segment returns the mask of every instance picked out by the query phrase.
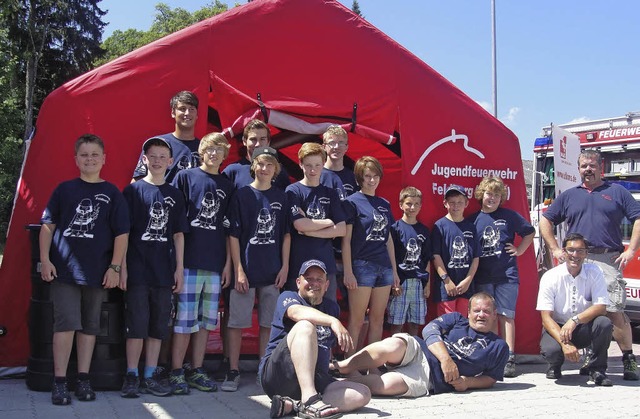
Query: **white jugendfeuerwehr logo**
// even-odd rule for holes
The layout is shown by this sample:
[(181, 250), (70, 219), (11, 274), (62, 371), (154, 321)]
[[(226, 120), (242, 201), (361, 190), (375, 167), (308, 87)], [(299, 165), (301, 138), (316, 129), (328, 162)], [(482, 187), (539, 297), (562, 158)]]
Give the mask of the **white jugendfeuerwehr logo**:
[(461, 134), (456, 134), (455, 130), (452, 128), (451, 135), (443, 138), (435, 142), (428, 147), (422, 155), (411, 171), (411, 175), (415, 175), (426, 158), (433, 150), (440, 146), (449, 142), (453, 142), (454, 143), (458, 140), (462, 140), (464, 149), (474, 154), (483, 159), (485, 158), (483, 154), (479, 150), (474, 148), (469, 145), (469, 140), (467, 135)]

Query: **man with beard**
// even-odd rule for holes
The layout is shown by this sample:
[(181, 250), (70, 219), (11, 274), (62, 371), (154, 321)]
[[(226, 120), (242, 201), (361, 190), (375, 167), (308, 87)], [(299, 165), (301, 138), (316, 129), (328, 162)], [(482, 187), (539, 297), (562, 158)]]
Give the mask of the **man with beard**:
[(590, 379), (598, 386), (611, 386), (612, 382), (606, 375), (608, 348), (611, 341), (612, 331), (611, 321), (606, 316), (606, 309), (609, 299), (605, 281), (601, 270), (596, 265), (584, 262), (587, 255), (587, 242), (581, 234), (571, 233), (563, 241), (563, 251), (566, 261), (545, 273), (541, 278), (536, 309), (541, 312), (543, 331), (540, 345), (542, 354), (549, 363), (549, 368), (545, 377), (552, 379), (562, 378), (561, 368), (565, 358), (573, 362), (578, 362), (580, 357), (578, 350), (588, 346), (592, 346), (593, 354), (589, 369)]
[[(473, 294), (469, 301), (468, 319), (457, 312), (445, 314), (430, 322), (423, 330), (422, 339), (403, 333), (396, 334), (391, 337), (369, 345), (343, 361), (335, 362), (332, 367), (342, 374), (347, 374), (349, 380), (360, 382), (368, 386), (373, 395), (390, 396), (417, 397), (428, 394), (489, 388), (503, 379), (503, 372), (509, 356), (509, 350), (505, 341), (492, 332), (497, 322), (497, 313), (493, 297), (484, 292)], [(380, 375), (377, 367), (385, 366), (389, 371)], [(361, 375), (359, 371), (369, 369), (369, 375)]]
[[(625, 380), (639, 380), (637, 364), (632, 348), (632, 333), (629, 319), (624, 312), (626, 300), (625, 282), (622, 278), (622, 271), (633, 258), (640, 245), (640, 205), (624, 187), (602, 180), (602, 158), (599, 152), (594, 150), (583, 150), (579, 156), (578, 163), (582, 184), (561, 193), (549, 207), (540, 220), (539, 225), (540, 232), (549, 250), (560, 263), (566, 261), (566, 253), (559, 247), (554, 234), (554, 226), (566, 220), (568, 225), (567, 234), (580, 232), (590, 244), (585, 262), (597, 264), (603, 271), (609, 294), (609, 304), (607, 308), (607, 315), (613, 324), (613, 337), (618, 344), (622, 353)], [(627, 251), (623, 247), (620, 225), (625, 217), (633, 222), (633, 228)], [(593, 358), (588, 357), (580, 371), (581, 375), (588, 375)]]

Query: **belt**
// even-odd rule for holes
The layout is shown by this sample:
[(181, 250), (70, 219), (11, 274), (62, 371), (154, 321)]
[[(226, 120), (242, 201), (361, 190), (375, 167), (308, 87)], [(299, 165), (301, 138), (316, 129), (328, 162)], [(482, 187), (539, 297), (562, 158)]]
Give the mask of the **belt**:
[(600, 247), (594, 247), (588, 249), (588, 253), (597, 254), (602, 254), (618, 252), (620, 251), (619, 249), (615, 249)]

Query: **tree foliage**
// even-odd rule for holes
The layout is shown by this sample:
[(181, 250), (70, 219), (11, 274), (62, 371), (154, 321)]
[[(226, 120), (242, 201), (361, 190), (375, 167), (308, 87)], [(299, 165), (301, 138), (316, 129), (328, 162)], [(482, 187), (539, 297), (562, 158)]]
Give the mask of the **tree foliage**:
[(357, 0), (353, 0), (351, 10), (357, 15), (363, 18), (365, 18), (365, 17), (362, 13), (358, 2)]
[(95, 64), (100, 65), (112, 60), (143, 46), (151, 42), (201, 21), (221, 13), (228, 9), (227, 5), (217, 0), (206, 5), (192, 13), (179, 7), (173, 9), (164, 3), (159, 3), (155, 6), (156, 12), (153, 22), (149, 30), (143, 31), (137, 29), (117, 30), (103, 42), (102, 47), (105, 51), (105, 55), (101, 58), (96, 60)]

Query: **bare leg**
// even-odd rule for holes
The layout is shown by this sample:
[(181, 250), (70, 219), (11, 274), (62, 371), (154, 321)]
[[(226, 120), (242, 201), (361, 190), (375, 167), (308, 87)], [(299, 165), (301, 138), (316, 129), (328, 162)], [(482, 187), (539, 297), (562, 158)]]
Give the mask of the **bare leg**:
[(129, 338), (126, 341), (126, 345), (127, 369), (138, 369), (138, 366), (144, 343), (143, 339)]
[(389, 329), (391, 334), (392, 335), (398, 333), (399, 333), (402, 331), (403, 325), (390, 325)]
[(266, 347), (269, 341), (271, 327), (262, 327), (262, 325), (259, 329), (259, 355), (261, 359), (264, 355), (266, 350)]
[(369, 325), (368, 342), (371, 343), (376, 342), (381, 340), (383, 331), (384, 315), (387, 305), (391, 286), (386, 286), (384, 287), (378, 287), (372, 288), (369, 305), (370, 310), (369, 313)]
[(148, 337), (145, 341), (146, 345), (145, 364), (146, 367), (157, 367), (161, 346), (163, 341), (159, 339)]
[(90, 368), (94, 347), (95, 347), (96, 337), (95, 335), (88, 335), (77, 331), (76, 336), (77, 353), (78, 365), (78, 373), (88, 373)]
[(206, 329), (202, 328), (196, 332), (191, 335), (191, 360), (193, 368), (199, 368), (203, 366), (204, 359), (208, 340), (210, 331)]
[(502, 315), (498, 315), (501, 330), (501, 334), (507, 344), (509, 348), (510, 352), (515, 352), (515, 320)]
[(314, 377), (318, 351), (317, 334), (315, 325), (307, 321), (298, 321), (287, 335), (287, 342), (298, 380), (299, 385), (301, 389), (301, 401), (306, 401), (317, 393), (314, 381)]
[(409, 389), (401, 374), (393, 371), (381, 375), (373, 374), (366, 375), (350, 376), (349, 380), (355, 382), (360, 383), (368, 387), (373, 395), (380, 396), (393, 396), (404, 395)]
[(419, 336), (421, 331), (421, 328), (425, 326), (423, 325), (409, 322), (406, 327), (407, 333), (411, 335), (412, 336)]
[[(366, 310), (368, 307), (372, 289), (369, 287), (359, 287), (356, 289), (352, 289), (348, 290), (349, 296), (349, 308), (348, 331), (354, 341), (357, 341), (360, 334)], [(356, 351), (352, 349), (344, 354), (347, 356), (351, 355)]]
[(370, 344), (347, 359), (338, 362), (338, 366), (341, 373), (349, 374), (363, 369), (376, 368), (387, 363), (394, 365), (400, 364), (406, 352), (407, 344), (403, 339), (395, 337), (392, 337)]
[(607, 312), (607, 316), (611, 321), (613, 325), (613, 337), (618, 344), (621, 351), (632, 350), (632, 332), (629, 320), (624, 312)]
[(239, 358), (241, 349), (242, 337), (242, 329), (238, 328), (227, 327), (228, 348), (229, 352), (229, 361), (231, 370), (239, 370)]
[(191, 337), (191, 334), (181, 333), (174, 333), (172, 343), (172, 356), (171, 369), (178, 369), (182, 367), (187, 349), (189, 345), (189, 341)]
[(371, 391), (367, 386), (361, 383), (346, 381), (337, 381), (328, 385), (325, 389), (323, 395), (323, 402), (338, 408), (340, 412), (349, 412), (360, 408), (368, 404), (371, 398)]
[(55, 332), (53, 335), (53, 344), (54, 366), (54, 375), (58, 377), (65, 377), (67, 374), (67, 369), (72, 348), (75, 331), (67, 331), (63, 332)]

